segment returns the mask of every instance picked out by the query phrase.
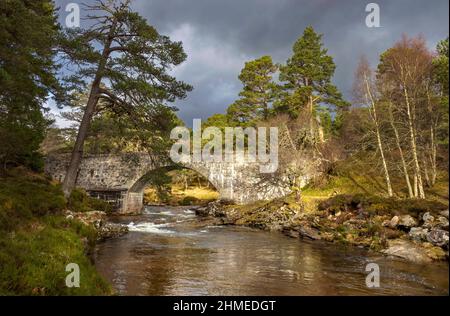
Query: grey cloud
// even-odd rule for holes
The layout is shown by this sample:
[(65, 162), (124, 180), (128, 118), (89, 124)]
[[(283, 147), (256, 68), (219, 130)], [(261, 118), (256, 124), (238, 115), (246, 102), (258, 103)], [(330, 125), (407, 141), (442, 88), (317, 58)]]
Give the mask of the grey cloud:
[[(183, 42), (188, 55), (187, 61), (174, 72), (178, 78), (192, 84), (195, 90), (184, 100), (177, 102), (180, 117), (190, 124), (193, 118), (205, 118), (214, 113), (224, 111), (237, 97), (240, 87), (237, 77), (245, 61), (265, 55), (271, 55), (276, 62), (283, 62), (290, 56), (293, 43), (302, 33), (306, 26), (311, 25), (324, 36), (323, 40), (337, 66), (334, 82), (349, 99), (355, 66), (360, 55), (365, 54), (373, 65), (377, 65), (378, 55), (391, 46), (404, 33), (411, 35), (424, 34), (431, 49), (440, 40), (448, 36), (449, 17), (448, 13), (449, 1), (445, 0), (422, 1), (418, 0), (375, 0), (371, 1), (351, 0), (334, 1), (330, 0), (189, 0), (134, 0), (133, 7), (161, 32)], [(381, 28), (370, 29), (365, 26), (365, 5), (370, 2), (377, 2), (381, 10)]]

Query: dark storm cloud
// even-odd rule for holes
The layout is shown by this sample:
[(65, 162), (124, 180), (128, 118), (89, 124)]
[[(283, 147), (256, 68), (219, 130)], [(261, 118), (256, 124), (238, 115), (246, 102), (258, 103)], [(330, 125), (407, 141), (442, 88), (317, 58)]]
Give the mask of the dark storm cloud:
[[(374, 66), (377, 62), (379, 54), (388, 48), (405, 33), (412, 36), (422, 34), (426, 37), (428, 45), (433, 49), (438, 41), (448, 36), (448, 0), (421, 1), (417, 0), (364, 1), (358, 0), (344, 0), (340, 1), (324, 0), (183, 0), (135, 0), (132, 6), (162, 33), (182, 42), (188, 55), (187, 62), (173, 70), (177, 77), (193, 85), (194, 89), (186, 99), (176, 103), (180, 110), (179, 114), (189, 125), (193, 118), (206, 118), (213, 113), (222, 112), (236, 99), (241, 86), (237, 76), (246, 61), (265, 55), (271, 55), (276, 62), (283, 62), (290, 56), (293, 43), (302, 33), (306, 26), (311, 25), (322, 34), (325, 45), (334, 59), (337, 66), (334, 82), (349, 99), (355, 66), (360, 55), (365, 54)], [(379, 4), (381, 12), (381, 28), (367, 28), (365, 24), (365, 7), (370, 2), (375, 2)]]

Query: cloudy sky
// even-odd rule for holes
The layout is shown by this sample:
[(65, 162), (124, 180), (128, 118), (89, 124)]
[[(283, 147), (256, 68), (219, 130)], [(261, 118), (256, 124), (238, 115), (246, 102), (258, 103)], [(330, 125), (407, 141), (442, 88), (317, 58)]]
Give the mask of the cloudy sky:
[[(373, 65), (377, 65), (378, 55), (391, 46), (405, 33), (411, 36), (421, 34), (425, 37), (430, 48), (434, 48), (438, 41), (448, 36), (449, 26), (449, 0), (379, 0), (375, 1), (353, 0), (179, 0), (134, 0), (133, 7), (163, 34), (168, 35), (174, 40), (181, 41), (188, 56), (187, 62), (174, 69), (175, 77), (192, 85), (194, 89), (185, 100), (178, 101), (175, 105), (179, 108), (179, 116), (190, 126), (193, 118), (205, 119), (212, 114), (223, 112), (236, 98), (242, 86), (237, 78), (245, 62), (266, 55), (271, 55), (275, 62), (283, 63), (291, 54), (292, 45), (309, 24), (318, 32), (323, 34), (323, 42), (333, 57), (337, 67), (334, 82), (347, 98), (351, 98), (351, 89), (354, 71), (360, 55), (365, 54)], [(365, 8), (369, 2), (376, 2), (380, 8), (381, 28), (368, 28), (365, 23), (366, 15)], [(66, 1), (60, 0), (55, 2), (62, 8), (60, 13), (63, 18), (65, 4), (78, 1)]]

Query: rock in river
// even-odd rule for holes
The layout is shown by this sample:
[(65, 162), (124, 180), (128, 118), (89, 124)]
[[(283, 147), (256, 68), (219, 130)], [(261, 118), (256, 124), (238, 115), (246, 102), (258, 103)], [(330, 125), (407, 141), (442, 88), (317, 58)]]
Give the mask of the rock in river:
[(394, 239), (396, 240), (388, 241), (389, 247), (381, 252), (386, 254), (402, 258), (418, 263), (427, 263), (432, 261), (430, 257), (427, 255), (426, 250), (418, 246), (411, 241), (399, 239)]
[(128, 232), (128, 226), (120, 224), (108, 222), (105, 223), (99, 227), (98, 232), (98, 239), (103, 240), (103, 239), (114, 238), (120, 237)]

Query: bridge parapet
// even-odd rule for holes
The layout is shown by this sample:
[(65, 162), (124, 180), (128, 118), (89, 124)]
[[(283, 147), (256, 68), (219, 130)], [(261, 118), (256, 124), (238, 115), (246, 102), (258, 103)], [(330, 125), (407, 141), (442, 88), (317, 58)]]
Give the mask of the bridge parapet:
[[(89, 155), (83, 158), (77, 177), (76, 185), (83, 188), (97, 196), (101, 196), (106, 192), (116, 192), (120, 213), (135, 213), (141, 210), (143, 206), (143, 191), (148, 181), (147, 174), (160, 168), (173, 168), (177, 166), (164, 158), (150, 155), (146, 153), (131, 153), (118, 155)], [(199, 162), (185, 163), (182, 167), (194, 170), (209, 180), (219, 193), (221, 199), (230, 200), (238, 204), (245, 204), (260, 200), (267, 200), (280, 197), (290, 193), (289, 183), (273, 174), (261, 174), (259, 170), (259, 164), (254, 162), (238, 161), (236, 162)], [(59, 181), (63, 180), (70, 161), (70, 155), (66, 154), (48, 156), (46, 160), (45, 171), (55, 179)]]

